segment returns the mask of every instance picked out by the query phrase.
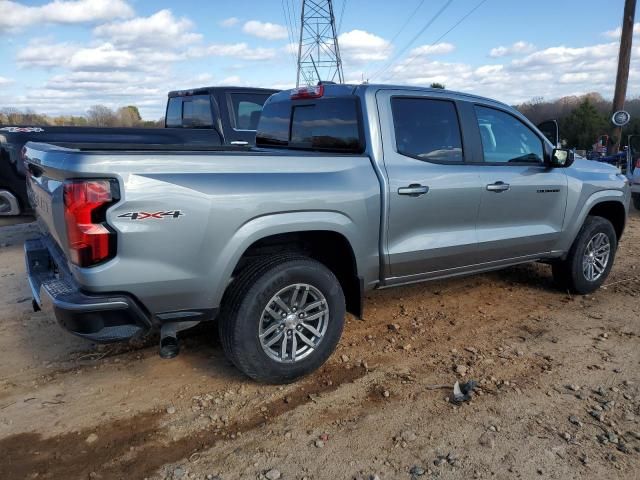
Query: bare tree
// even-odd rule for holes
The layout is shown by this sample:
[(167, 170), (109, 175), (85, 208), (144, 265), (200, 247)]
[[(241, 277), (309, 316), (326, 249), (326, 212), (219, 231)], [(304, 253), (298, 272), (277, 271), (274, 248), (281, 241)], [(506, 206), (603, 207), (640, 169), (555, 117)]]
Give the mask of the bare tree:
[(101, 127), (112, 127), (117, 125), (118, 119), (115, 113), (109, 108), (103, 105), (94, 105), (88, 109), (86, 117), (89, 125)]

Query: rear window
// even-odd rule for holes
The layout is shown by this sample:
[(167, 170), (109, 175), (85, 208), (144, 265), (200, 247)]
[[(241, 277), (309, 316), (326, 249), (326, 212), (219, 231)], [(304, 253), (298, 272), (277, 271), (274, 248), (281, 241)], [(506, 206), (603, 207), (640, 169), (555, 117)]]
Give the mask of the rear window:
[(213, 127), (213, 122), (210, 99), (208, 95), (198, 95), (196, 96), (187, 97), (183, 99), (183, 124), (187, 127)]
[(182, 98), (178, 97), (171, 97), (169, 99), (166, 117), (166, 126), (170, 128), (182, 127)]
[(175, 97), (171, 97), (168, 103), (166, 119), (166, 126), (170, 128), (178, 128), (182, 127), (189, 128), (209, 128), (213, 127), (213, 119), (210, 98), (208, 95), (194, 95), (196, 96)]
[(360, 153), (364, 150), (357, 99), (353, 96), (344, 98), (334, 98), (311, 101), (292, 102), (288, 101), (274, 101), (266, 103), (259, 123), (256, 141), (257, 146), (275, 146), (301, 149), (353, 153)]

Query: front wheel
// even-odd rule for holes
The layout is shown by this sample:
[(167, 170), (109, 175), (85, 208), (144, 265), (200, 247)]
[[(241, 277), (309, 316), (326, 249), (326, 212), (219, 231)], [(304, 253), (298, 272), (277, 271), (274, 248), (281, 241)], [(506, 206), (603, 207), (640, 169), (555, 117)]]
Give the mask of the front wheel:
[(603, 217), (589, 216), (585, 221), (568, 254), (566, 259), (553, 264), (553, 272), (554, 278), (561, 288), (580, 294), (588, 294), (598, 289), (605, 281), (611, 270), (617, 248), (617, 237), (612, 223)]
[(237, 368), (253, 379), (269, 383), (288, 383), (320, 367), (335, 349), (343, 330), (345, 311), (345, 299), (339, 282), (333, 273), (321, 263), (309, 258), (300, 256), (282, 256), (258, 261), (247, 266), (230, 287), (230, 291), (223, 301), (219, 324), (220, 335), (225, 353)]

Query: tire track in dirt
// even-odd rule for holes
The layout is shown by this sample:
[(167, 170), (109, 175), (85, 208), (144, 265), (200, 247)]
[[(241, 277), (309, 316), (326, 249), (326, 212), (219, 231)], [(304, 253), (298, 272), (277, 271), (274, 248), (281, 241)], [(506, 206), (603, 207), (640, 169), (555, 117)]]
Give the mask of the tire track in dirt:
[[(259, 414), (252, 415), (247, 418), (234, 420), (222, 432), (201, 432), (169, 442), (160, 442), (167, 430), (162, 425), (164, 412), (150, 411), (78, 431), (46, 438), (41, 433), (20, 433), (0, 440), (0, 451), (3, 455), (3, 460), (0, 464), (0, 478), (6, 479), (39, 478), (67, 480), (73, 478), (87, 478), (93, 471), (104, 478), (131, 479), (145, 478), (166, 463), (186, 458), (197, 452), (213, 447), (216, 443), (257, 428), (261, 425), (312, 401), (312, 397), (333, 391), (346, 383), (351, 383), (366, 374), (365, 368), (337, 369), (328, 365), (287, 395), (265, 404)], [(93, 433), (98, 438), (90, 443), (86, 442)]]

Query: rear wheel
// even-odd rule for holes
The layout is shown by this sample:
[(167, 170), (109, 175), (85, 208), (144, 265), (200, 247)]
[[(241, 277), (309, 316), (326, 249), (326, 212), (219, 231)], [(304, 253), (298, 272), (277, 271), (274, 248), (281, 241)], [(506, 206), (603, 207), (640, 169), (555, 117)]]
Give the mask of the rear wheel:
[(316, 369), (323, 364), (335, 349), (343, 330), (345, 311), (345, 300), (340, 284), (332, 272), (322, 264), (310, 258), (299, 256), (280, 256), (255, 262), (244, 269), (230, 287), (229, 294), (225, 296), (219, 323), (220, 335), (225, 352), (237, 368), (255, 380), (271, 383), (285, 383), (290, 382)]
[(572, 246), (566, 259), (556, 263), (552, 266), (554, 278), (560, 287), (579, 294), (591, 293), (600, 287), (606, 279), (612, 267), (617, 247), (617, 239), (615, 231), (611, 222), (604, 218), (590, 215), (586, 220)]

